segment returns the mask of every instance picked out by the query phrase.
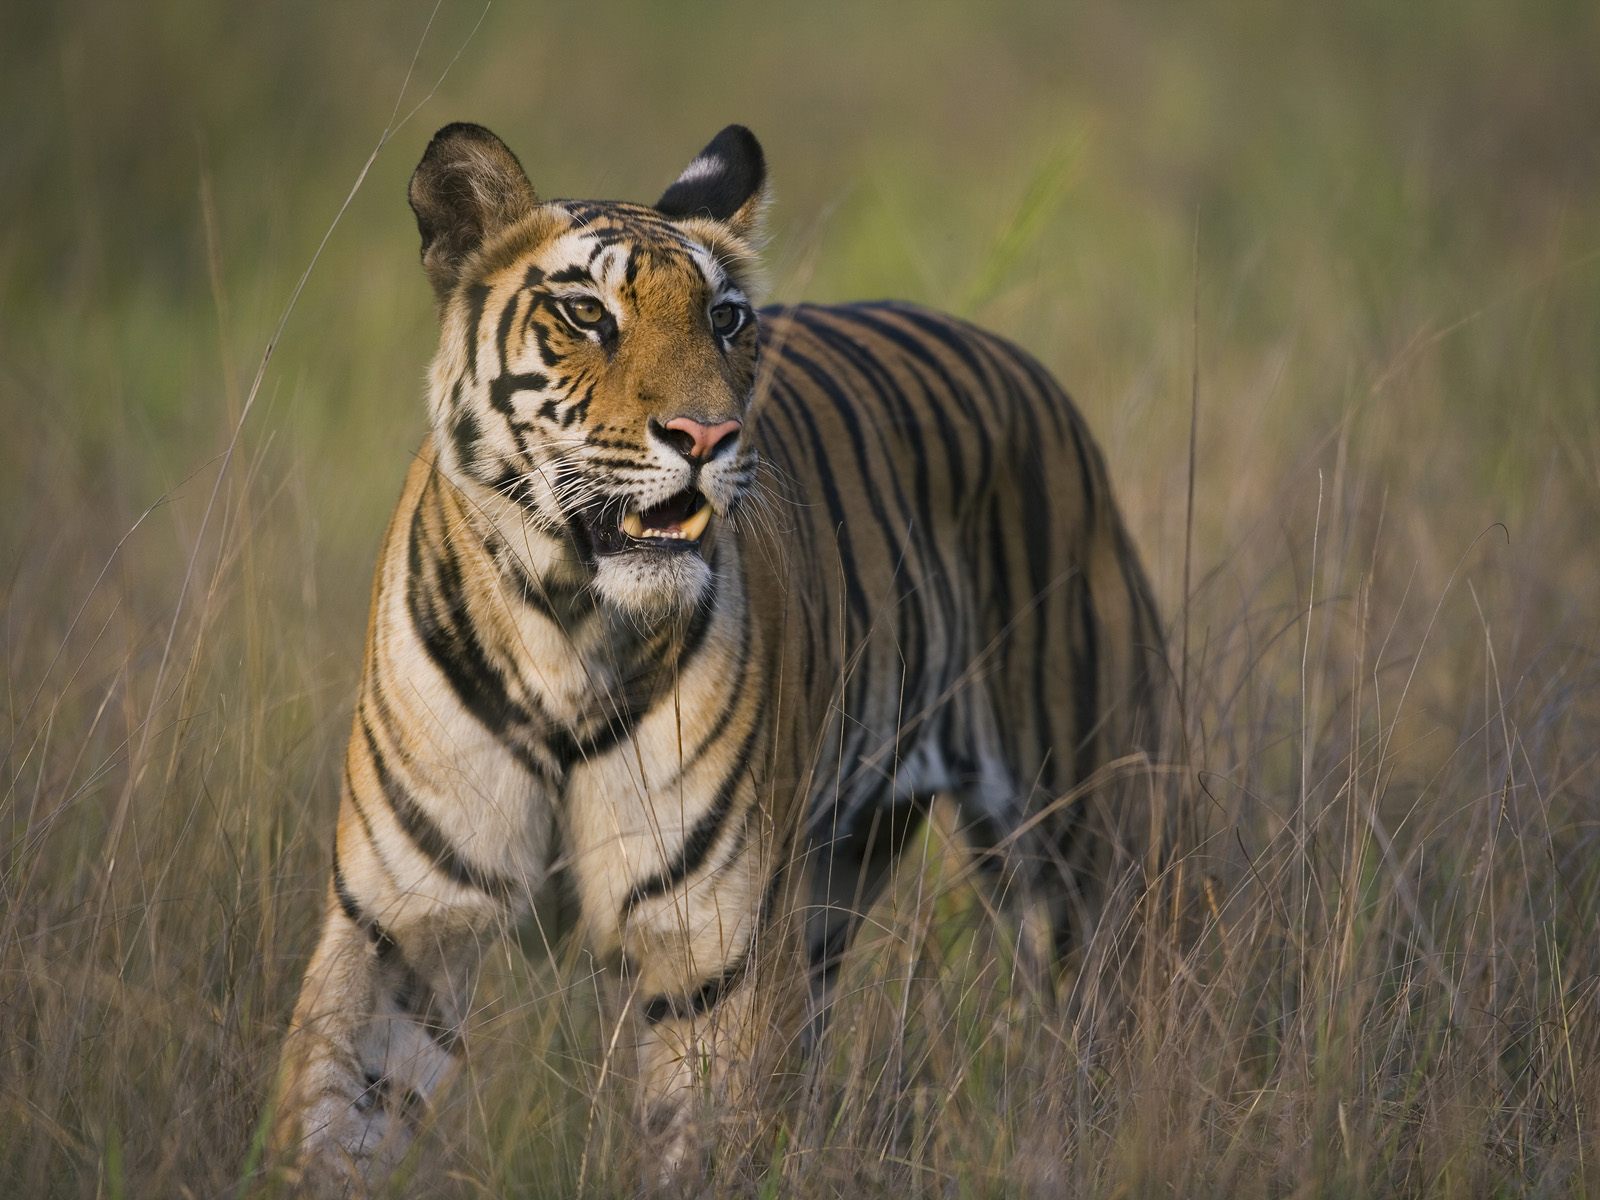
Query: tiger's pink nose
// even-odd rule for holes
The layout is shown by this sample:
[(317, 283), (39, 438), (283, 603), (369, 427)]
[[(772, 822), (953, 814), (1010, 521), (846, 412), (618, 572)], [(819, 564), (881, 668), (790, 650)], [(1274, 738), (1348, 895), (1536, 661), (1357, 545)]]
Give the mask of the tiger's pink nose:
[(738, 432), (742, 423), (737, 420), (729, 420), (713, 425), (707, 425), (684, 416), (679, 416), (667, 421), (664, 426), (663, 440), (691, 460), (707, 460), (712, 457), (718, 445)]

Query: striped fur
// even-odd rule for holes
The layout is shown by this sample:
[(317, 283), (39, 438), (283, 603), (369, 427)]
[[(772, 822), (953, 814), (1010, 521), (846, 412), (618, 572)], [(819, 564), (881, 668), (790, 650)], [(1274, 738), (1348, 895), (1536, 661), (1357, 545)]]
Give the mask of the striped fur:
[[(812, 1031), (820, 1030), (832, 971), (903, 840), (937, 794), (953, 798), (980, 861), (1027, 913), (1035, 958), (1063, 945), (1092, 901), (1123, 818), (1090, 779), (1098, 767), (1152, 742), (1162, 649), (1159, 622), (1097, 451), (1073, 405), (1040, 365), (1013, 345), (949, 317), (901, 303), (750, 309), (764, 167), (753, 137), (734, 126), (707, 146), (656, 206), (537, 200), (510, 151), (476, 126), (447, 126), (412, 180), (425, 266), (440, 301), (441, 341), (430, 381), (431, 432), (411, 470), (380, 555), (324, 924), (284, 1051), (277, 1140), (311, 1194), (362, 1188), (394, 1167), (424, 1109), (455, 1063), (483, 940), (526, 914), (559, 873), (595, 952), (620, 969), (639, 1053), (641, 1102), (666, 1187), (696, 1158), (696, 1096), (739, 1099), (751, 1084), (764, 997), (791, 978), (774, 931), (797, 924), (810, 967)], [(707, 454), (691, 438), (741, 423)]]

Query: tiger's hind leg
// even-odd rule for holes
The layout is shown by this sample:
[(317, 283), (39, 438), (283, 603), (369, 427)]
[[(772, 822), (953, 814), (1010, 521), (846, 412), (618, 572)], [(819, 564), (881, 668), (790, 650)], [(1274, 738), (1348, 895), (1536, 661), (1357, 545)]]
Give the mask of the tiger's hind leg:
[(914, 794), (860, 815), (850, 828), (826, 831), (812, 848), (810, 899), (804, 923), (810, 1003), (802, 1050), (809, 1058), (825, 1032), (835, 981), (840, 964), (863, 920), (887, 883), (893, 867), (912, 834), (921, 826), (930, 811), (933, 795)]
[(1059, 896), (1061, 876), (1054, 845), (1050, 840), (1054, 827), (1048, 817), (1029, 806), (1027, 793), (1017, 785), (1018, 776), (995, 751), (964, 759), (952, 797), (956, 805), (959, 830), (971, 856), (985, 901), (1012, 948), (1010, 978), (1010, 1009), (1029, 1002), (1053, 1003), (1056, 993), (1055, 952), (1060, 912)]

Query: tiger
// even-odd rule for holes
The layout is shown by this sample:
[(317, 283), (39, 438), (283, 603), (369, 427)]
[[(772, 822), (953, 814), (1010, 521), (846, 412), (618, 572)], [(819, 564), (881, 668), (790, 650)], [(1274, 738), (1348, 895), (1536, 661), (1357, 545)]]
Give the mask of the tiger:
[(838, 964), (905, 845), (942, 796), (954, 809), (977, 871), (1007, 897), (1029, 960), (1048, 974), (1093, 912), (1130, 805), (1096, 783), (1115, 763), (1149, 758), (1160, 722), (1164, 637), (1150, 586), (1110, 486), (1104, 457), (1066, 393), (1032, 355), (965, 321), (905, 302), (757, 307), (768, 180), (761, 144), (737, 124), (718, 133), (653, 204), (538, 198), (515, 154), (483, 126), (456, 122), (432, 137), (407, 189), (441, 329), (428, 380), (428, 432), (410, 468), (379, 554), (322, 924), (281, 1053), (272, 1142), (305, 1195), (366, 1195), (394, 1173), (459, 1060), (483, 950), (557, 888), (570, 898), (581, 938), (618, 979), (654, 1186), (686, 1188), (707, 1163), (706, 1112), (749, 1102), (771, 1012), (793, 1011), (805, 1043), (824, 1030)]

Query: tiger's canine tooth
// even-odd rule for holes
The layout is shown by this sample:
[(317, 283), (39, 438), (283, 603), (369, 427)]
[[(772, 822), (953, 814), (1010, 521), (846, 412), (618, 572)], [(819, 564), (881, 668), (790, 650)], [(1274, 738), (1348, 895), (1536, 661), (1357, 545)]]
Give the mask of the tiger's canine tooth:
[(620, 522), (621, 531), (632, 538), (644, 538), (645, 533), (641, 516), (636, 512), (630, 511), (625, 513)]
[(683, 536), (691, 540), (697, 540), (704, 532), (709, 522), (711, 515), (711, 506), (703, 503), (700, 508), (680, 526)]

